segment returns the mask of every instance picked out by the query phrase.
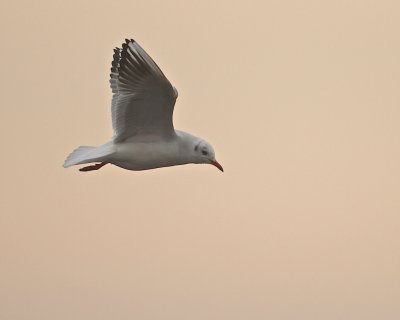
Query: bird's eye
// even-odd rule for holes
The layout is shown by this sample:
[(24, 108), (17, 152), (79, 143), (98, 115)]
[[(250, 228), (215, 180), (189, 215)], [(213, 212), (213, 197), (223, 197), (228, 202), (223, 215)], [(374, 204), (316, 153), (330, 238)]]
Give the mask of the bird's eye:
[(202, 150), (202, 155), (208, 155), (208, 152), (206, 150)]

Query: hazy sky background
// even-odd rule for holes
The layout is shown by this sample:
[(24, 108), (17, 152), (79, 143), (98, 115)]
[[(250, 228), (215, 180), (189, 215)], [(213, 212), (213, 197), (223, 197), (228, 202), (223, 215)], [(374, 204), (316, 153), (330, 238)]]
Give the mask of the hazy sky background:
[[(15, 320), (127, 319), (220, 320), (339, 320), (400, 320), (400, 1), (104, 1), (1, 1), (0, 6), (0, 88), (1, 143), (0, 218), (0, 319)], [(96, 172), (80, 173), (77, 167), (63, 170), (62, 163), (69, 152), (79, 145), (98, 145), (111, 138), (109, 71), (113, 50), (127, 38), (134, 38), (149, 52), (179, 92), (174, 118), (175, 126), (211, 141), (225, 173), (207, 165), (190, 165), (134, 173), (110, 165)]]

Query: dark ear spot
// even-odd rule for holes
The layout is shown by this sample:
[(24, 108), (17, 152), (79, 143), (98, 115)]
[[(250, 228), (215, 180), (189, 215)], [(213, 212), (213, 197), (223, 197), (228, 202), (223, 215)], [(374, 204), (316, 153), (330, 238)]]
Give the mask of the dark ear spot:
[(198, 145), (196, 145), (194, 149), (196, 152), (198, 148)]

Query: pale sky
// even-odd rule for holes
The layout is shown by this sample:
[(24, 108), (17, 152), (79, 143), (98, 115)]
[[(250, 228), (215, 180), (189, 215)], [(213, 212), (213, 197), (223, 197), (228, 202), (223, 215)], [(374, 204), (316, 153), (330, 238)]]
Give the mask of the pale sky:
[[(0, 172), (0, 319), (19, 320), (124, 319), (157, 320), (266, 320), (400, 320), (400, 57), (400, 5), (399, 1), (276, 1), (1, 1), (0, 6), (0, 55), (1, 59), (0, 134), (2, 152)], [(224, 167), (225, 173), (207, 165), (188, 165), (135, 173), (109, 165), (96, 172), (80, 173), (77, 167), (65, 169), (61, 165), (70, 151), (80, 145), (100, 145), (112, 137), (110, 112), (111, 94), (108, 77), (114, 46), (120, 46), (125, 38), (134, 38), (153, 58), (179, 92), (174, 115), (175, 127), (205, 138), (214, 146), (218, 160)]]

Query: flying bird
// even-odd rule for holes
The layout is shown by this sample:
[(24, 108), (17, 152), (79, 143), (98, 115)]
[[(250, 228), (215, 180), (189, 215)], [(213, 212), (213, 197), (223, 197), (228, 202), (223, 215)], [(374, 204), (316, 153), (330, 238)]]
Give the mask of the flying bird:
[(112, 124), (114, 134), (112, 140), (98, 147), (86, 146), (80, 146), (71, 153), (64, 162), (64, 167), (83, 164), (92, 164), (78, 169), (84, 172), (98, 170), (109, 163), (128, 170), (144, 170), (192, 163), (199, 164), (211, 164), (223, 172), (223, 167), (217, 162), (213, 147), (205, 140), (183, 131), (175, 130), (173, 124), (173, 112), (178, 93), (154, 61), (136, 41), (127, 39), (121, 48), (115, 48), (113, 58), (110, 77), (110, 85), (113, 93), (111, 106)]

